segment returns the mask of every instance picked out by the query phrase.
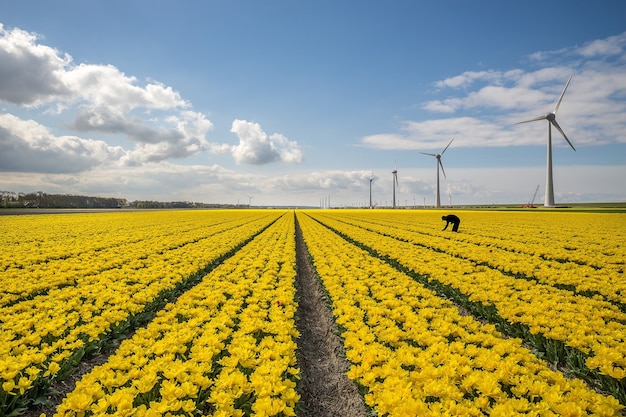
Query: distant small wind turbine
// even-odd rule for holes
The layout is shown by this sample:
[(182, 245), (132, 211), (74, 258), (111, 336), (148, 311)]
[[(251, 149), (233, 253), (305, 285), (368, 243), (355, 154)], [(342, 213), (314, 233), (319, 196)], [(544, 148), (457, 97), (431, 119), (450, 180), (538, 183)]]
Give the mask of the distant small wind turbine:
[(392, 205), (395, 210), (396, 206), (396, 186), (398, 185), (397, 170), (397, 164), (394, 160), (395, 167), (393, 171), (392, 170), (393, 178), (392, 182), (393, 188), (393, 203)]
[(436, 158), (436, 171), (437, 169), (436, 178), (436, 203), (435, 208), (441, 208), (440, 199), (440, 190), (439, 169), (440, 166), (445, 179), (446, 177), (442, 162), (441, 163), (441, 158), (445, 152), (451, 144), (454, 139), (454, 136), (449, 143), (440, 154), (436, 154), (420, 152), (422, 154), (432, 156)]
[(371, 178), (369, 178), (369, 208), (372, 209), (372, 182), (377, 178), (373, 177)]
[(552, 112), (545, 115), (528, 120), (516, 123), (517, 124), (543, 120), (548, 120), (547, 160), (546, 185), (545, 193), (544, 207), (555, 207), (552, 166), (552, 140), (551, 129), (553, 125), (562, 135), (574, 151), (576, 150), (559, 125), (556, 120), (556, 114), (566, 91), (570, 83), (572, 76), (570, 76), (560, 97), (556, 104), (554, 109)]

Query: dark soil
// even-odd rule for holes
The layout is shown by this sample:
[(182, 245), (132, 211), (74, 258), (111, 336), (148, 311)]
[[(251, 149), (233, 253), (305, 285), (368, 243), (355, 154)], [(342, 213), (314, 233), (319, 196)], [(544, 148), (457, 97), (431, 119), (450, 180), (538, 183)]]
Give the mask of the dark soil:
[(368, 416), (366, 408), (355, 384), (347, 378), (345, 373), (349, 367), (333, 316), (327, 305), (327, 298), (321, 289), (319, 280), (311, 264), (309, 256), (299, 225), (296, 220), (296, 236), (298, 272), (296, 286), (299, 303), (297, 313), (298, 321), (297, 325), (300, 335), (298, 342), (298, 364), (301, 370), (300, 391), (301, 396), (298, 417), (325, 417), (348, 416), (353, 417)]

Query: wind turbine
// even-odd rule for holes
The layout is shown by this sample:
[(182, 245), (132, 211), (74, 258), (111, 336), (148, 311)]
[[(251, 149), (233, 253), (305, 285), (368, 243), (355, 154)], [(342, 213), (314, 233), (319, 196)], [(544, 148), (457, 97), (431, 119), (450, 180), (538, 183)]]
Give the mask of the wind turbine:
[(372, 209), (372, 182), (377, 178), (373, 177), (371, 178), (369, 178), (369, 208)]
[(555, 207), (552, 166), (552, 138), (551, 129), (553, 125), (562, 135), (574, 151), (576, 150), (559, 125), (556, 120), (556, 114), (566, 91), (570, 83), (572, 76), (570, 76), (560, 97), (556, 104), (554, 109), (552, 112), (545, 115), (528, 120), (516, 123), (517, 124), (543, 120), (548, 120), (547, 160), (546, 185), (545, 193), (544, 207)]
[(440, 166), (445, 179), (446, 177), (442, 162), (441, 163), (441, 158), (445, 152), (451, 144), (454, 139), (454, 136), (449, 143), (440, 154), (436, 154), (420, 152), (422, 154), (432, 156), (436, 158), (436, 171), (437, 169), (436, 178), (436, 203), (435, 208), (441, 208), (440, 199), (440, 192), (439, 169)]
[(397, 164), (394, 160), (395, 167), (393, 171), (392, 170), (393, 178), (392, 182), (393, 188), (393, 202), (392, 206), (395, 210), (396, 206), (396, 186), (398, 185), (397, 172)]

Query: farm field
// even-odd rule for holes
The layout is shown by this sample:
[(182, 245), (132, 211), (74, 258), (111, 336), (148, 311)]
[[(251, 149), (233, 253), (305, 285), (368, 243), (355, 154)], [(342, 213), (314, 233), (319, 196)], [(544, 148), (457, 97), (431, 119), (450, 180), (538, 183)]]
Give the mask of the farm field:
[[(353, 381), (370, 416), (437, 415), (621, 415), (626, 401), (626, 286), (624, 279), (626, 217), (621, 213), (461, 211), (460, 234), (442, 230), (441, 210), (206, 210), (0, 216), (0, 234), (4, 243), (0, 256), (0, 415), (45, 415), (52, 416), (127, 415), (308, 416), (299, 376), (303, 373), (298, 356), (306, 332), (298, 318), (297, 280), (312, 279), (326, 296), (326, 307), (332, 315), (349, 365), (344, 374)], [(311, 277), (298, 272), (295, 231), (301, 233), (315, 273)], [(61, 395), (54, 393), (67, 380), (77, 382)], [(84, 367), (97, 357), (100, 365)]]

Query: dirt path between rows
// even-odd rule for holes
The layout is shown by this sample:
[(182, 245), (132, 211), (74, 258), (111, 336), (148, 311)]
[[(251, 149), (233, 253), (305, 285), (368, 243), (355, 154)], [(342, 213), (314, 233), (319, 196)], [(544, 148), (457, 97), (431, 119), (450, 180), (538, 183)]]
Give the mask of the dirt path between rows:
[(299, 417), (333, 417), (340, 416), (359, 417), (368, 415), (361, 396), (358, 392), (355, 384), (344, 374), (350, 365), (345, 358), (345, 351), (338, 335), (338, 331), (331, 312), (327, 306), (327, 299), (320, 287), (319, 280), (312, 266), (299, 224), (296, 219), (296, 244), (298, 273), (296, 283), (299, 306), (297, 312), (297, 327), (301, 334), (298, 343), (298, 364), (301, 371), (300, 392), (301, 396)]

